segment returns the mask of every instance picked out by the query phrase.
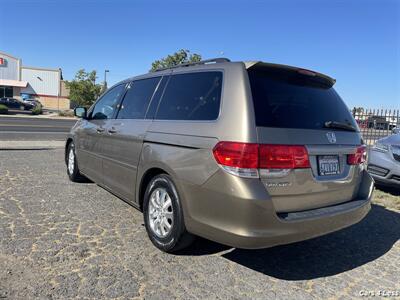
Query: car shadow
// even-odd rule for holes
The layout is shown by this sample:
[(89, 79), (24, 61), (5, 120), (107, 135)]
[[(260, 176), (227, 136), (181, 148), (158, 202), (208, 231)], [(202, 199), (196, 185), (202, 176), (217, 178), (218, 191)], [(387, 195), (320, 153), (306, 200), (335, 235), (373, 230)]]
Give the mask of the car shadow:
[(375, 183), (375, 187), (380, 190), (384, 192), (389, 193), (395, 196), (400, 196), (400, 187), (395, 187), (384, 185), (382, 185)]
[(219, 253), (228, 250), (232, 249), (233, 250), (234, 248), (209, 240), (200, 237), (196, 237), (194, 242), (188, 247), (178, 251), (172, 254), (174, 254), (180, 256), (198, 256), (209, 255)]
[(202, 239), (198, 240), (189, 248), (179, 253), (179, 255), (205, 255), (214, 254), (225, 250), (232, 249), (221, 254), (224, 258), (260, 273), (280, 279), (292, 281), (299, 280), (305, 280), (335, 275), (358, 267), (376, 259), (388, 252), (400, 237), (400, 213), (386, 209), (381, 206), (373, 205), (369, 214), (359, 223), (350, 227), (331, 234), (305, 241), (282, 246), (258, 250), (251, 250), (235, 249)]

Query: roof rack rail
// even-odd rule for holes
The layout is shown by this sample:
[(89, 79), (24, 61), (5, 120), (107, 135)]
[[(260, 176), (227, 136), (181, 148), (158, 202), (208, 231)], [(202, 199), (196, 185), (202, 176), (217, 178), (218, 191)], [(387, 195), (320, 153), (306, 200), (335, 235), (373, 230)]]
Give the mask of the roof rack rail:
[(227, 58), (212, 58), (214, 59), (209, 59), (196, 62), (192, 62), (179, 64), (175, 66), (160, 68), (157, 69), (152, 72), (155, 72), (160, 71), (177, 68), (181, 67), (185, 67), (190, 66), (207, 64), (212, 63), (220, 63), (229, 62), (231, 61)]

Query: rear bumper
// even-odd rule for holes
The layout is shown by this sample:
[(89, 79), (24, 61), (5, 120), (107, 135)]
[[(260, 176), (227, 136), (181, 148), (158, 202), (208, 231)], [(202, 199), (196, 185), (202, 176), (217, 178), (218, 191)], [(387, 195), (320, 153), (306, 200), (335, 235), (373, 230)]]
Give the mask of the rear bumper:
[[(188, 230), (193, 233), (204, 237), (233, 247), (250, 249), (263, 248), (300, 241), (323, 235), (349, 226), (358, 222), (364, 218), (370, 209), (370, 204), (373, 188), (373, 180), (367, 172), (363, 171), (360, 187), (356, 199), (348, 202), (321, 208), (298, 212), (276, 214), (273, 204), (266, 190), (261, 181), (252, 179), (241, 179), (228, 175), (213, 176), (200, 190), (194, 186), (184, 186), (184, 199), (191, 199), (184, 202), (185, 216), (185, 222)], [(215, 186), (224, 187), (216, 190)]]

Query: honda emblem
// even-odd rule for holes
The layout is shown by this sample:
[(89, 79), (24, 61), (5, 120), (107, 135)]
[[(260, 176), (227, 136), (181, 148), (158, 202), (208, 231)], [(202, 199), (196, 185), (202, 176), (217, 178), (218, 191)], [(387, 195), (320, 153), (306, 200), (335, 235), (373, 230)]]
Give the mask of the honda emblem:
[(330, 132), (326, 133), (327, 138), (330, 143), (336, 143), (336, 137), (334, 133), (335, 132)]

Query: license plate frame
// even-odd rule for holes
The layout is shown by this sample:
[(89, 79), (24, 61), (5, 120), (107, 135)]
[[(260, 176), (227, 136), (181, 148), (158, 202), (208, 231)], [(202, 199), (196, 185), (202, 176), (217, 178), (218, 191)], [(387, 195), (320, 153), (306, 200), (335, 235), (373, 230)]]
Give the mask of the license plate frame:
[(331, 176), (340, 174), (340, 169), (339, 156), (337, 155), (320, 155), (317, 157), (318, 165), (318, 172), (319, 176)]

